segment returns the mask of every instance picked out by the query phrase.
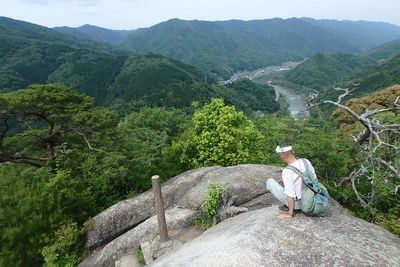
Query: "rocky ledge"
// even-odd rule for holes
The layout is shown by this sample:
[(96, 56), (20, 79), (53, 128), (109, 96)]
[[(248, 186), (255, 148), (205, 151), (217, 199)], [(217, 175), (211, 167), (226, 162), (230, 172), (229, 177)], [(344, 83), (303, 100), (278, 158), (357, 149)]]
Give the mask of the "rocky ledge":
[[(288, 220), (278, 219), (278, 204), (266, 190), (265, 182), (268, 177), (279, 179), (279, 169), (273, 166), (248, 164), (229, 167), (209, 167), (192, 170), (177, 176), (162, 185), (168, 231), (175, 232), (192, 226), (200, 205), (205, 199), (208, 181), (213, 181), (223, 186), (233, 198), (229, 202), (230, 211), (248, 211), (223, 221), (191, 240), (168, 242), (174, 245), (171, 249), (162, 248), (164, 255), (157, 254), (158, 259), (148, 264), (152, 266), (397, 266), (400, 261), (400, 239), (394, 235), (378, 226), (354, 217), (333, 200), (328, 213), (323, 217), (308, 217), (301, 213)], [(145, 243), (150, 244), (157, 240), (158, 231), (152, 191), (148, 191), (142, 194), (114, 205), (94, 218), (93, 223), (87, 234), (86, 250), (90, 255), (79, 266), (117, 266), (124, 262), (126, 257), (133, 257), (135, 247)]]

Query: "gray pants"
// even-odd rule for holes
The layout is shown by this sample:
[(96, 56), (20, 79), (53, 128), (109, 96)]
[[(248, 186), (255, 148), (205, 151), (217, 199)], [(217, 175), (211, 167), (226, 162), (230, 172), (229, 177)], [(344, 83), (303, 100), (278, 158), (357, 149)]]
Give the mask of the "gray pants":
[[(269, 178), (266, 182), (266, 186), (267, 190), (273, 194), (275, 198), (279, 200), (279, 201), (287, 206), (288, 206), (287, 197), (285, 193), (284, 192), (284, 187), (280, 185), (277, 181), (272, 178)], [(298, 198), (295, 198), (295, 202), (294, 209), (300, 209), (301, 207), (301, 202), (296, 199)]]

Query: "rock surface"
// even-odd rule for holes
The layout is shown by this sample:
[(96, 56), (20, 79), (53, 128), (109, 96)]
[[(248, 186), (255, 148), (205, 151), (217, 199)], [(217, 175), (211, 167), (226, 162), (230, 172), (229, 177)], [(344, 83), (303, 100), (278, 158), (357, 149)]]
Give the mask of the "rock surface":
[[(327, 217), (309, 217), (299, 214), (288, 220), (276, 218), (279, 213), (277, 201), (265, 189), (265, 180), (270, 177), (278, 179), (280, 174), (277, 167), (271, 166), (249, 164), (229, 167), (210, 167), (189, 171), (173, 178), (162, 185), (168, 231), (178, 233), (191, 228), (200, 205), (205, 200), (208, 181), (213, 181), (223, 186), (232, 196), (227, 202), (224, 212), (228, 214), (230, 210), (241, 211), (250, 210), (220, 223), (203, 233), (195, 231), (185, 240), (178, 238), (183, 244), (176, 242), (154, 251), (166, 254), (153, 261), (149, 266), (399, 266), (400, 258), (400, 239), (382, 228), (351, 216), (333, 200)], [(134, 248), (145, 240), (151, 245), (158, 234), (157, 220), (155, 215), (153, 194), (150, 190), (140, 195), (116, 204), (94, 218), (94, 223), (87, 235), (88, 239), (86, 245), (88, 251), (96, 249), (94, 253), (78, 266), (110, 266), (131, 264)]]
[[(208, 167), (189, 171), (177, 176), (162, 184), (162, 191), (166, 213), (168, 230), (179, 229), (192, 225), (196, 214), (199, 207), (206, 197), (208, 182), (213, 181), (223, 186), (234, 198), (234, 205), (243, 207), (230, 207), (231, 214), (242, 212), (253, 206), (262, 207), (270, 205), (275, 202), (266, 191), (265, 182), (268, 177), (279, 178), (278, 168), (273, 166), (250, 164), (228, 167)], [(158, 233), (158, 228), (155, 214), (153, 194), (150, 190), (138, 196), (118, 203), (93, 218), (93, 224), (87, 233), (86, 249), (90, 252), (97, 248), (94, 253), (83, 261), (79, 266), (111, 266), (124, 255), (131, 253), (138, 244), (145, 239), (153, 240)], [(106, 245), (100, 249), (100, 245)]]
[[(114, 266), (114, 262), (117, 261), (125, 255), (134, 253), (135, 247), (139, 245), (141, 241), (147, 239), (152, 240), (157, 236), (158, 232), (157, 217), (154, 216), (117, 238), (110, 242), (94, 255), (86, 259), (77, 266), (81, 267), (100, 266)], [(188, 209), (173, 208), (166, 211), (166, 218), (167, 228), (171, 230), (184, 228), (193, 224), (194, 218), (196, 212), (192, 210)]]
[[(98, 246), (106, 243), (144, 221), (155, 214), (154, 197), (152, 191), (150, 190), (132, 198), (117, 203), (93, 218), (93, 224), (87, 232), (86, 249), (91, 250)], [(203, 178), (205, 174), (220, 167), (207, 167), (186, 172), (173, 178), (162, 185), (162, 193), (165, 207), (170, 207), (190, 188), (194, 186)]]
[(135, 256), (136, 255), (130, 254), (132, 255), (126, 255), (124, 256), (119, 260), (115, 262), (115, 267), (140, 267), (142, 266), (138, 261)]
[[(250, 201), (258, 196), (266, 193), (265, 182), (267, 178), (272, 177), (277, 179), (279, 175), (277, 167), (265, 165), (248, 164), (229, 167), (207, 167), (189, 171), (177, 176), (162, 184), (162, 191), (165, 208), (176, 207), (189, 208), (196, 211), (200, 205), (204, 200), (206, 196), (208, 181), (213, 181), (218, 183), (237, 197), (236, 206)], [(122, 201), (112, 206), (93, 218), (93, 223), (87, 233), (86, 250), (90, 251), (109, 242), (143, 222), (155, 214), (154, 201), (153, 192), (150, 190), (133, 198)]]
[(244, 213), (224, 221), (208, 230), (197, 238), (184, 244), (176, 251), (160, 257), (148, 266), (160, 266), (399, 266), (400, 260), (400, 239), (394, 235), (380, 227), (349, 215), (340, 205), (332, 201), (328, 217), (307, 217), (302, 214), (298, 214), (293, 218), (285, 220), (276, 217), (280, 212), (276, 206)]

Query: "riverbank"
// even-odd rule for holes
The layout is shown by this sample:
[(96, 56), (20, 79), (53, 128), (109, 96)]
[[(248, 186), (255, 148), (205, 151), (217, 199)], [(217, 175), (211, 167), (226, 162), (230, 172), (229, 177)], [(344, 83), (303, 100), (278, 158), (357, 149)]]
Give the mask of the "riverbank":
[(276, 100), (278, 103), (280, 97), (284, 96), (288, 105), (288, 110), (291, 116), (295, 119), (304, 119), (309, 118), (310, 114), (307, 109), (305, 98), (303, 94), (303, 90), (299, 91), (287, 86), (283, 84), (279, 84), (272, 83), (271, 78), (272, 80), (274, 76), (278, 75), (284, 71), (288, 71), (296, 66), (302, 62), (287, 62), (283, 64), (275, 66), (270, 66), (252, 71), (245, 71), (236, 73), (229, 79), (220, 83), (225, 84), (230, 83), (242, 78), (246, 78), (258, 83), (262, 84), (266, 84), (273, 87), (275, 91), (276, 96)]
[(288, 108), (290, 115), (295, 119), (305, 119), (311, 116), (307, 108), (305, 98), (303, 95), (289, 88), (287, 88), (269, 83), (267, 84), (271, 86), (274, 88), (276, 96), (276, 101), (279, 101), (280, 96), (284, 96), (289, 105)]

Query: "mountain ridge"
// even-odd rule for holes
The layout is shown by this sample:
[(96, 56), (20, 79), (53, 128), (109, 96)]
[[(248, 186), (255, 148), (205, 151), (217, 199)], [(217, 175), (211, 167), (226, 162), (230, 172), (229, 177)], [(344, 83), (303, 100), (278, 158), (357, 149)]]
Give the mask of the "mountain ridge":
[(144, 54), (136, 54), (106, 45), (80, 39), (60, 33), (48, 28), (37, 25), (9, 19), (0, 20), (0, 48), (0, 93), (23, 88), (33, 84), (55, 83), (73, 88), (87, 95), (94, 97), (97, 104), (115, 107), (121, 114), (128, 110), (137, 110), (144, 107), (182, 108), (190, 112), (194, 109), (191, 105), (193, 101), (204, 103), (215, 97), (223, 98), (228, 103), (240, 103), (240, 108), (250, 115), (253, 110), (269, 112), (278, 111), (279, 105), (273, 105), (260, 107), (259, 99), (266, 99), (270, 102), (274, 102), (273, 89), (267, 86), (262, 88), (250, 82), (250, 87), (245, 89), (243, 94), (236, 94), (231, 88), (215, 84), (215, 79), (197, 68), (179, 61), (160, 55), (148, 53)]
[(355, 96), (361, 96), (392, 85), (400, 82), (399, 76), (400, 72), (399, 64), (400, 56), (400, 39), (382, 45), (372, 49), (362, 54), (346, 54), (342, 53), (324, 54), (318, 54), (306, 60), (284, 74), (284, 79), (292, 83), (308, 87), (318, 91), (322, 90), (327, 91), (331, 91), (328, 87), (334, 85), (349, 87), (352, 83), (359, 84), (356, 92), (354, 92)]
[(133, 30), (113, 30), (89, 24), (86, 24), (79, 27), (72, 27), (64, 26), (52, 28), (61, 33), (71, 35), (80, 38), (94, 41), (98, 42), (102, 42), (117, 46), (121, 44), (125, 39)]
[[(279, 64), (286, 61), (297, 61), (320, 53), (345, 52), (352, 53), (361, 53), (371, 48), (396, 39), (400, 39), (400, 27), (389, 23), (381, 22), (355, 21), (345, 20), (341, 21), (328, 19), (317, 20), (310, 18), (291, 18), (285, 19), (279, 18), (251, 20), (246, 21), (237, 19), (217, 21), (195, 20), (183, 20), (175, 18), (154, 25), (150, 27), (127, 31), (115, 31), (95, 26), (91, 26), (93, 33), (84, 31), (86, 25), (76, 28), (69, 28), (69, 32), (65, 32), (82, 38), (105, 42), (136, 53), (142, 53), (149, 52), (163, 55), (187, 63), (215, 76), (226, 78), (236, 71), (256, 69), (268, 65)], [(111, 41), (112, 36), (118, 36)]]
[[(313, 20), (313, 24), (303, 19), (292, 18), (287, 20), (276, 18), (278, 19), (245, 21), (236, 20), (212, 22), (206, 21), (190, 21), (174, 19), (131, 33), (122, 45), (123, 48), (136, 52), (149, 52), (158, 53), (184, 62), (193, 65), (206, 72), (225, 77), (239, 70), (248, 69), (255, 69), (263, 66), (278, 64), (287, 61), (298, 61), (317, 53), (344, 52), (360, 53), (368, 49), (381, 44), (385, 41), (400, 38), (400, 28), (392, 25), (368, 23), (379, 28), (379, 31), (375, 30), (363, 35), (354, 35), (355, 31), (334, 29), (320, 25), (319, 21)], [(391, 38), (380, 38), (380, 33), (385, 32), (385, 26), (398, 31), (391, 31)]]

